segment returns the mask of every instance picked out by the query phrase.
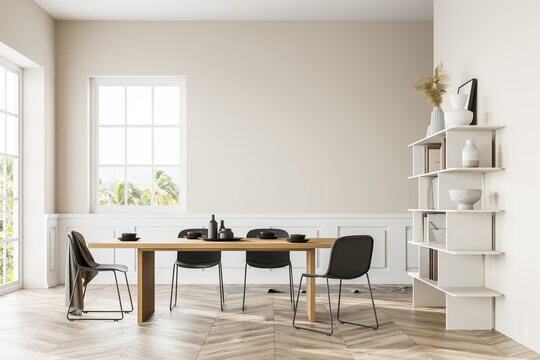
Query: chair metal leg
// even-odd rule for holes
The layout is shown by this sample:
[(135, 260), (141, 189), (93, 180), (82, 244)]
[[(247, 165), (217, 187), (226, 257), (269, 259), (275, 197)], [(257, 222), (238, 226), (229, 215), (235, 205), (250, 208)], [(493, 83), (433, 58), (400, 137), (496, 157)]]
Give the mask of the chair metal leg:
[(176, 264), (173, 264), (172, 272), (171, 289), (170, 300), (170, 304), (169, 308), (171, 312), (173, 307), (172, 302), (173, 292), (174, 284), (174, 280)]
[[(116, 310), (101, 310), (83, 311), (83, 313), (98, 312), (98, 313), (117, 312), (121, 312), (121, 317), (117, 318), (69, 318), (69, 310), (70, 310), (76, 285), (73, 288), (71, 293), (70, 300), (66, 317), (68, 320), (73, 321), (78, 320), (76, 321), (106, 320), (111, 320), (118, 321), (124, 319), (124, 313), (128, 313), (129, 311), (123, 311), (120, 293), (119, 286), (117, 278), (115, 271), (112, 271), (115, 278), (116, 287), (117, 291), (118, 299), (119, 299), (120, 311)], [(133, 309), (133, 304), (131, 299), (131, 295), (129, 291), (129, 284), (128, 286), (128, 290), (132, 307), (131, 312)], [(79, 275), (79, 271), (78, 269), (75, 280), (75, 285)], [(85, 291), (83, 291), (83, 296), (85, 295)], [(127, 275), (126, 280), (127, 282)]]
[(127, 311), (125, 311), (125, 313), (129, 313), (133, 311), (134, 309), (132, 298), (128, 281), (127, 274), (128, 273), (124, 273), (125, 277), (126, 284), (130, 301), (131, 305), (131, 310)]
[(329, 306), (330, 326), (331, 324), (330, 331), (331, 332), (326, 332), (319, 330), (303, 327), (297, 326), (295, 322), (298, 308), (298, 303), (301, 290), (302, 281), (304, 276), (302, 274), (300, 281), (298, 293), (296, 301), (296, 305), (294, 306), (293, 325), (296, 329), (299, 329), (306, 330), (323, 334), (330, 336), (333, 334), (333, 326), (332, 311), (331, 306), (330, 291), (328, 278), (326, 278)]
[(243, 296), (242, 311), (245, 311), (245, 300), (246, 286), (247, 268), (247, 264), (246, 262), (245, 267), (244, 281), (243, 292)]
[(175, 290), (175, 301), (174, 305), (176, 306), (177, 305), (178, 291), (178, 278), (179, 266), (176, 266), (176, 273)]
[(378, 329), (379, 325), (375, 306), (371, 287), (369, 279), (369, 275), (366, 273), (368, 284), (370, 291), (371, 299), (376, 322), (376, 326), (373, 326), (356, 323), (341, 320), (340, 317), (340, 304), (341, 294), (342, 284), (342, 280), (340, 279), (339, 291), (338, 300), (338, 305), (337, 318), (340, 323), (364, 327), (373, 329), (374, 330)]
[(220, 261), (218, 264), (219, 275), (218, 278), (219, 276), (218, 282), (219, 280), (219, 288), (220, 306), (222, 312), (223, 310), (223, 304), (224, 300), (223, 293), (223, 289), (222, 270), (222, 265)]
[(293, 277), (292, 268), (292, 264), (289, 264), (289, 276), (290, 298), (293, 308), (295, 307), (294, 300), (294, 288)]

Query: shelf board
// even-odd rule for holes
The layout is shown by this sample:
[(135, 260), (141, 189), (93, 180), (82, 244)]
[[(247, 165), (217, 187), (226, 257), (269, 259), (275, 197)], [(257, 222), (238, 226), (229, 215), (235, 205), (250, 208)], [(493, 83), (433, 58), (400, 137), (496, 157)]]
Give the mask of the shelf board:
[(407, 272), (410, 276), (447, 294), (454, 297), (497, 297), (502, 296), (502, 294), (493, 290), (483, 287), (440, 287), (437, 281), (432, 280), (420, 277), (417, 272)]
[(448, 128), (426, 137), (408, 145), (410, 147), (417, 145), (424, 145), (429, 144), (440, 143), (445, 136), (447, 132), (452, 131), (494, 131), (502, 128), (505, 126), (489, 126), (471, 125), (466, 126), (457, 126)]
[(413, 212), (434, 213), (497, 213), (504, 212), (504, 210), (492, 209), (469, 210), (447, 209), (408, 209), (409, 212)]
[(408, 241), (409, 244), (432, 249), (440, 251), (445, 253), (457, 255), (500, 255), (504, 252), (493, 250), (447, 250), (445, 244), (437, 243), (427, 243), (411, 241)]
[(447, 173), (486, 173), (498, 171), (505, 169), (501, 167), (477, 167), (475, 168), (450, 168), (432, 172), (417, 175), (409, 176), (408, 179), (413, 179), (423, 177), (436, 177), (440, 174)]

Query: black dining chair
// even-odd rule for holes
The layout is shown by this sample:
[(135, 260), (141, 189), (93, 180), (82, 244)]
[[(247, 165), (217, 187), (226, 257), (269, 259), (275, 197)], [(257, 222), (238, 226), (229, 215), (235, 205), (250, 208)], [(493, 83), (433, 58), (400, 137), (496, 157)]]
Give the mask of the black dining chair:
[[(333, 334), (333, 325), (329, 283), (327, 279), (340, 279), (339, 288), (337, 318), (340, 323), (353, 325), (370, 328), (376, 330), (379, 326), (378, 320), (368, 273), (371, 263), (374, 241), (372, 237), (367, 235), (353, 235), (339, 238), (334, 242), (332, 246), (328, 268), (325, 274), (311, 274), (305, 273), (301, 276), (299, 288), (293, 319), (293, 326), (297, 329), (302, 329), (325, 334), (329, 336)], [(329, 333), (314, 329), (297, 326), (295, 322), (302, 282), (304, 277), (315, 278), (326, 278), (329, 306), (329, 312), (331, 329)], [(362, 276), (366, 275), (371, 297), (372, 306), (376, 322), (375, 326), (356, 323), (340, 320), (340, 306), (342, 283), (342, 279), (354, 279)]]
[[(257, 268), (272, 269), (281, 268), (287, 266), (289, 267), (289, 287), (291, 304), (294, 306), (294, 294), (292, 268), (289, 251), (246, 251), (246, 258), (244, 280), (243, 297), (242, 310), (245, 311), (245, 297), (246, 289), (247, 265)], [(248, 232), (246, 238), (252, 238), (256, 237), (263, 231), (270, 231), (275, 233), (276, 237), (281, 238), (288, 238), (289, 234), (285, 230), (279, 229), (253, 229)]]
[[(221, 309), (223, 312), (224, 296), (224, 292), (221, 257), (221, 251), (177, 251), (177, 259), (173, 265), (172, 282), (171, 286), (170, 307), (171, 312), (173, 307), (172, 301), (174, 284), (176, 276), (175, 300), (174, 305), (175, 307), (177, 304), (178, 276), (178, 268), (203, 269), (213, 267), (217, 265), (219, 270), (219, 282), (220, 304)], [(186, 229), (179, 232), (178, 239), (187, 236), (188, 232), (196, 231), (201, 232), (203, 236), (207, 236), (209, 230), (205, 229)]]
[[(80, 320), (111, 320), (118, 321), (124, 319), (124, 313), (129, 313), (133, 311), (133, 303), (127, 276), (128, 267), (120, 264), (96, 264), (96, 266), (90, 266), (87, 264), (83, 264), (77, 259), (85, 259), (80, 253), (79, 247), (76, 242), (75, 232), (72, 231), (67, 234), (69, 250), (71, 258), (77, 269), (73, 287), (71, 293), (66, 318), (71, 321)], [(82, 309), (82, 313), (91, 313), (95, 312), (99, 313), (118, 312), (122, 315), (117, 318), (95, 318), (91, 317), (87, 318), (76, 318), (70, 317), (70, 310), (73, 300), (74, 293), (77, 287), (77, 279), (84, 271), (93, 272), (99, 272), (110, 271), (114, 274), (120, 310), (86, 310)], [(123, 310), (119, 287), (116, 272), (124, 273), (124, 274), (131, 305), (131, 310)], [(88, 285), (88, 284), (84, 284), (83, 297), (84, 299)], [(77, 235), (83, 237), (80, 233)]]

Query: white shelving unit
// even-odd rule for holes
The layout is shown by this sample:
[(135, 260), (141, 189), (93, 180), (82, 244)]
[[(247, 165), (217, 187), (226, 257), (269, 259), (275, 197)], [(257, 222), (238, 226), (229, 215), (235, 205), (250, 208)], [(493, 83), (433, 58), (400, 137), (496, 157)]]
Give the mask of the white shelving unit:
[[(413, 215), (413, 239), (407, 243), (418, 247), (419, 257), (419, 272), (408, 272), (413, 279), (413, 307), (425, 306), (430, 307), (446, 307), (446, 330), (476, 330), (493, 328), (494, 298), (503, 295), (484, 286), (484, 268), (485, 256), (498, 256), (503, 253), (494, 248), (493, 224), (496, 214), (503, 211), (498, 209), (484, 209), (484, 193), (472, 210), (458, 210), (457, 205), (450, 200), (449, 189), (483, 189), (485, 194), (484, 179), (487, 174), (505, 169), (496, 166), (493, 151), (494, 133), (503, 126), (478, 126), (474, 125), (449, 128), (419, 140), (409, 145), (413, 152), (413, 174), (408, 179), (417, 179), (419, 192), (418, 197), (418, 209), (408, 209)], [(430, 145), (443, 145), (445, 149), (445, 168), (425, 173), (425, 146)], [(480, 152), (480, 163), (478, 168), (465, 168), (461, 166), (461, 153), (467, 139), (474, 139)], [(433, 225), (433, 219), (444, 223), (445, 228), (441, 229)], [(435, 178), (437, 186), (430, 191), (424, 191)], [(436, 197), (437, 201), (430, 202), (429, 196)]]

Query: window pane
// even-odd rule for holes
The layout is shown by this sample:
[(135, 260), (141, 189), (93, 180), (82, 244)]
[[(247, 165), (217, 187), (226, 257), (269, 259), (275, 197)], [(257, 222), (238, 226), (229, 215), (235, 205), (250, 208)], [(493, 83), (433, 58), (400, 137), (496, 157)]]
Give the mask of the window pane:
[(148, 128), (144, 127), (145, 128), (127, 128), (127, 152), (127, 160), (128, 164), (151, 164), (152, 160), (152, 130), (149, 126)]
[(5, 227), (6, 229), (6, 239), (18, 238), (18, 201), (8, 200), (6, 203), (6, 223)]
[(5, 135), (6, 131), (5, 124), (6, 119), (5, 118), (5, 114), (1, 113), (0, 114), (0, 152), (5, 152), (6, 146)]
[(146, 124), (150, 125), (152, 122), (152, 87), (127, 87), (127, 123), (133, 125)]
[(7, 111), (15, 114), (19, 114), (19, 92), (18, 75), (10, 70), (7, 70), (6, 75), (6, 103)]
[(1, 220), (0, 227), (0, 239), (4, 239), (5, 238), (4, 229), (4, 225), (5, 221), (4, 216), (4, 205), (5, 201), (0, 201), (0, 222)]
[(100, 167), (98, 173), (98, 180), (99, 202), (100, 205), (124, 205), (124, 167)]
[(128, 205), (151, 205), (152, 187), (152, 167), (128, 167), (127, 172), (128, 181), (127, 194), (127, 199)]
[(159, 125), (168, 124), (179, 124), (180, 120), (180, 89), (176, 86), (162, 86), (160, 87), (154, 87), (154, 123)]
[(180, 163), (180, 137), (178, 128), (154, 128), (154, 160), (155, 164), (164, 164), (171, 165)]
[(161, 167), (156, 169), (154, 174), (155, 188), (155, 197), (154, 201), (155, 205), (168, 206), (180, 204), (180, 193), (179, 189), (180, 183), (180, 167)]
[(6, 167), (6, 197), (18, 197), (18, 160), (11, 158), (7, 158)]
[(125, 106), (125, 91), (123, 86), (101, 86), (97, 89), (99, 93), (98, 98), (98, 120), (100, 125), (117, 125), (126, 123), (124, 114)]
[(4, 282), (4, 253), (5, 243), (1, 243), (0, 246), (0, 284), (3, 284)]
[[(6, 196), (4, 192), (4, 172), (6, 159), (5, 156), (0, 156), (0, 197), (4, 197)], [(0, 222), (2, 220), (1, 216), (0, 218)]]
[(5, 247), (6, 255), (6, 282), (18, 281), (18, 242), (16, 241), (14, 242), (6, 243)]
[(8, 115), (6, 119), (6, 152), (10, 154), (17, 155), (18, 153), (18, 121), (17, 117), (12, 116)]
[(6, 107), (5, 100), (5, 83), (6, 73), (6, 69), (2, 67), (0, 67), (0, 109), (5, 110), (5, 105)]
[(99, 128), (99, 164), (107, 165), (108, 164), (125, 164), (125, 138), (124, 140), (125, 132), (124, 128)]

